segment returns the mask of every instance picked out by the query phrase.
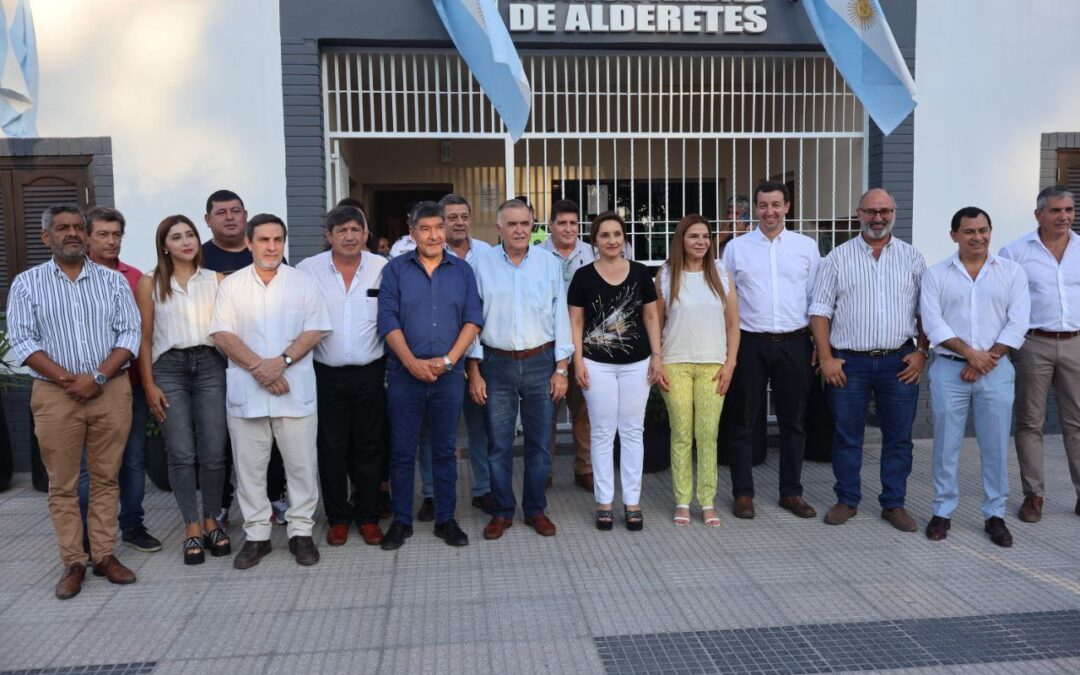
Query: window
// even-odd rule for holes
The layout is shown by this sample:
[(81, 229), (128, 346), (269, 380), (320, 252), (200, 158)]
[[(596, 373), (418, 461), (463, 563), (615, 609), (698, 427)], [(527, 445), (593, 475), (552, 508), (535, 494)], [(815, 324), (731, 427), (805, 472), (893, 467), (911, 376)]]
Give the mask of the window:
[[(1066, 187), (1076, 196), (1080, 197), (1080, 148), (1057, 149), (1057, 182)], [(1073, 227), (1074, 231), (1080, 233), (1080, 221), (1075, 221)]]

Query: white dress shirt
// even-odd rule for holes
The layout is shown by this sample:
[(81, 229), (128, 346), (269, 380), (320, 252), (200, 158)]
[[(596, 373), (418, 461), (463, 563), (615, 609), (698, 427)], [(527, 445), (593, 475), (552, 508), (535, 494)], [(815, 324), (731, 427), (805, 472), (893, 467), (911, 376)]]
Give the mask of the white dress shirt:
[[(306, 273), (282, 263), (268, 285), (264, 284), (257, 274), (253, 264), (230, 275), (221, 283), (209, 333), (229, 332), (235, 335), (259, 357), (269, 358), (281, 355), (301, 333), (308, 331), (330, 332), (332, 328), (329, 313), (318, 284)], [(232, 416), (244, 418), (273, 417), (302, 417), (316, 413), (315, 380), (312, 351), (285, 369), (284, 375), (291, 389), (285, 394), (275, 395), (258, 383), (248, 370), (238, 365), (230, 359), (226, 373), (227, 413)]]
[[(415, 240), (408, 233), (394, 243), (389, 253), (390, 258), (392, 259), (410, 251), (415, 250), (416, 244)], [(464, 259), (468, 263), (472, 264), (477, 255), (492, 248), (492, 245), (484, 241), (468, 237), (469, 243), (469, 248)], [(445, 248), (446, 252), (453, 255), (457, 255), (447, 242)]]
[(384, 343), (377, 330), (378, 299), (377, 294), (383, 269), (388, 262), (384, 257), (362, 250), (360, 263), (347, 290), (342, 273), (334, 265), (331, 251), (326, 251), (299, 262), (297, 268), (310, 274), (320, 288), (329, 310), (332, 332), (314, 348), (314, 361), (327, 366), (366, 365), (384, 356)]
[(811, 303), (820, 257), (817, 241), (803, 234), (784, 229), (772, 240), (765, 236), (758, 227), (746, 234), (734, 238), (725, 248), (723, 256), (724, 267), (735, 283), (739, 305), (740, 325), (742, 330), (757, 333), (786, 333), (807, 327), (809, 322), (808, 309)]
[(186, 291), (173, 276), (170, 280), (172, 294), (163, 301), (158, 297), (156, 281), (154, 291), (154, 324), (152, 342), (152, 362), (156, 362), (161, 355), (172, 349), (186, 349), (198, 346), (214, 346), (209, 330), (218, 291), (217, 272), (201, 267), (188, 281)]
[(561, 263), (557, 257), (531, 246), (519, 264), (513, 265), (502, 246), (497, 246), (477, 256), (473, 264), (478, 290), (483, 302), (484, 323), (478, 342), (469, 354), (469, 358), (483, 358), (483, 345), (507, 351), (520, 351), (534, 348), (554, 341), (554, 357), (556, 361), (568, 359), (574, 351), (570, 330), (569, 318)]
[(894, 237), (884, 246), (878, 259), (874, 259), (872, 248), (861, 235), (838, 246), (823, 259), (819, 270), (809, 314), (831, 319), (830, 344), (837, 349), (859, 351), (894, 350), (918, 335), (916, 320), (919, 307), (919, 290), (926, 267), (922, 254), (911, 245)]
[(972, 348), (981, 351), (988, 350), (997, 342), (1017, 350), (1023, 344), (1030, 316), (1030, 300), (1025, 271), (1015, 262), (990, 254), (974, 280), (970, 277), (957, 253), (943, 261), (927, 269), (923, 277), (921, 293), (921, 316), (924, 330), (936, 351), (955, 356), (960, 356), (939, 345), (948, 339), (958, 338)]
[(1041, 241), (1036, 230), (1001, 249), (1000, 256), (1018, 263), (1024, 270), (1028, 278), (1031, 306), (1030, 327), (1048, 331), (1063, 332), (1080, 330), (1080, 235), (1070, 231), (1068, 243), (1060, 264)]

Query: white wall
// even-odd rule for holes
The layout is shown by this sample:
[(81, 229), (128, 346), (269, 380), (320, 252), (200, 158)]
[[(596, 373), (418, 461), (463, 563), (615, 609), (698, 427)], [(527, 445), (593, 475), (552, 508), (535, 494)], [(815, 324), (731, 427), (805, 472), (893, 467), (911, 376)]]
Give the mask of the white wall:
[(202, 225), (206, 197), (217, 188), (233, 189), (244, 199), (250, 214), (266, 211), (285, 216), (285, 166), (278, 3), (264, 0), (32, 0), (40, 65), (40, 104), (36, 122), (41, 137), (107, 136), (112, 138), (116, 206), (124, 212), (128, 222), (122, 258), (146, 270), (154, 261), (153, 233), (163, 216), (181, 212)]
[(1080, 44), (1076, 32), (1080, 24), (1080, 2), (1073, 0), (925, 0), (918, 3), (916, 69), (918, 104), (915, 115), (914, 210), (914, 242), (933, 264), (956, 250), (948, 235), (948, 224), (953, 212), (966, 205), (978, 205), (990, 213), (994, 222), (993, 251), (1036, 226), (1032, 214), (1039, 187), (1041, 133), (1080, 131), (1080, 90), (1074, 81), (1080, 61)]

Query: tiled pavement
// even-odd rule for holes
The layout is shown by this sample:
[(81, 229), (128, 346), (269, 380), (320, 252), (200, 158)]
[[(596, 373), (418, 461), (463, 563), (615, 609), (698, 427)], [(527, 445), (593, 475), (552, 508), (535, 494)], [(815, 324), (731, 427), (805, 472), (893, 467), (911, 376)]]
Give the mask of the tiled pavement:
[[(800, 520), (777, 507), (776, 455), (756, 470), (758, 518), (744, 522), (731, 517), (726, 470), (721, 469), (722, 528), (706, 529), (697, 518), (688, 529), (671, 526), (670, 475), (647, 475), (644, 485), (645, 531), (598, 533), (591, 524), (591, 496), (572, 486), (569, 458), (558, 456), (549, 512), (560, 529), (555, 538), (540, 538), (518, 520), (502, 541), (485, 542), (480, 535), (486, 519), (468, 504), (468, 462), (462, 460), (458, 515), (472, 543), (454, 550), (432, 536), (430, 524), (418, 524), (416, 534), (395, 554), (364, 546), (355, 533), (344, 548), (321, 546), (322, 562), (302, 569), (288, 556), (284, 528), (274, 528), (274, 552), (252, 571), (236, 571), (227, 559), (209, 559), (200, 568), (181, 565), (178, 514), (171, 495), (147, 487), (147, 524), (165, 543), (165, 551), (147, 555), (121, 547), (118, 556), (140, 575), (134, 586), (117, 587), (90, 576), (80, 596), (61, 603), (51, 593), (60, 572), (44, 496), (31, 490), (26, 474), (0, 500), (0, 671), (91, 672), (81, 667), (113, 664), (110, 673), (252, 672), (413, 673), (583, 673), (840, 672), (854, 670), (977, 673), (1080, 673), (1080, 528), (1060, 437), (1050, 437), (1046, 448), (1049, 479), (1046, 515), (1039, 525), (1020, 524), (1014, 516), (1020, 484), (1012, 461), (1013, 495), (1007, 519), (1017, 541), (1012, 549), (996, 549), (982, 532), (978, 455), (970, 441), (961, 460), (961, 505), (945, 543), (895, 531), (881, 519), (872, 496), (854, 520), (839, 528)], [(929, 515), (929, 442), (918, 442), (907, 505), (923, 527)], [(829, 465), (808, 463), (803, 473), (807, 499), (823, 513), (833, 501)], [(877, 492), (876, 455), (864, 467), (866, 493)]]

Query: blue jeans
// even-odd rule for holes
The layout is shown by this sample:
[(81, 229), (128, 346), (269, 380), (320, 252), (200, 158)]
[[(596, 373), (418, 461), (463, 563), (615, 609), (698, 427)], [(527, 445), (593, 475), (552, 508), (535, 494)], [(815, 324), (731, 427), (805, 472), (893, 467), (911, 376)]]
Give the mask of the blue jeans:
[(552, 424), (556, 409), (550, 394), (550, 382), (555, 366), (553, 350), (547, 349), (539, 354), (520, 360), (488, 352), (481, 365), (482, 375), (486, 383), (488, 399), (484, 407), (488, 436), (491, 441), (489, 458), (492, 494), (495, 504), (493, 515), (512, 519), (517, 505), (513, 489), (513, 447), (519, 408), (524, 426), (524, 474), (522, 508), (525, 516), (530, 517), (543, 512), (547, 505), (545, 487), (552, 463), (550, 451)]
[(413, 377), (397, 359), (389, 358), (386, 365), (387, 409), (390, 420), (391, 437), (390, 480), (396, 521), (406, 524), (413, 523), (412, 506), (414, 490), (414, 465), (416, 461), (422, 422), (427, 417), (431, 441), (434, 497), (436, 522), (441, 523), (453, 519), (456, 507), (456, 460), (455, 451), (458, 421), (462, 408), (464, 372), (462, 367), (440, 376), (434, 383), (421, 382)]
[(1015, 370), (1009, 359), (1003, 356), (992, 371), (972, 383), (961, 381), (960, 374), (966, 364), (937, 356), (930, 368), (930, 383), (934, 428), (932, 475), (934, 487), (933, 512), (935, 516), (950, 518), (959, 502), (957, 470), (969, 409), (974, 414), (974, 425), (979, 447), (984, 498), (982, 508), (983, 518), (1004, 517), (1009, 488), (1007, 454), (1014, 396)]
[[(467, 430), (469, 458), (473, 476), (472, 495), (477, 497), (491, 492), (489, 461), (488, 457), (489, 443), (485, 419), (484, 408), (473, 402), (467, 391), (468, 386), (466, 380), (463, 401), (463, 413)], [(432, 472), (430, 439), (426, 421), (425, 419), (420, 439), (418, 460), (422, 486), (421, 497), (430, 498), (434, 495)]]
[[(133, 405), (131, 427), (124, 450), (122, 464), (117, 477), (119, 489), (119, 506), (118, 527), (122, 532), (143, 525), (144, 511), (142, 504), (145, 492), (145, 465), (146, 427), (149, 413), (144, 391), (141, 386), (131, 386)], [(77, 488), (81, 515), (85, 526), (88, 505), (89, 485), (89, 476), (84, 452), (82, 457)], [(126, 373), (120, 376), (128, 377)]]
[(864, 434), (870, 400), (872, 395), (882, 432), (880, 467), (881, 492), (878, 500), (883, 509), (904, 507), (906, 494), (906, 483), (912, 468), (912, 429), (916, 414), (919, 390), (918, 384), (904, 384), (896, 375), (907, 367), (902, 358), (915, 350), (909, 347), (898, 353), (878, 358), (845, 350), (834, 350), (834, 356), (845, 360), (843, 370), (847, 380), (845, 388), (827, 386), (827, 400), (834, 422), (832, 460), (835, 482), (834, 489), (838, 501), (856, 508), (861, 500), (861, 470)]

